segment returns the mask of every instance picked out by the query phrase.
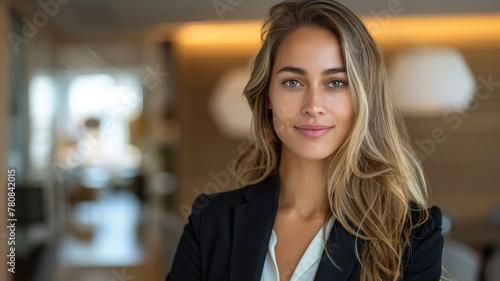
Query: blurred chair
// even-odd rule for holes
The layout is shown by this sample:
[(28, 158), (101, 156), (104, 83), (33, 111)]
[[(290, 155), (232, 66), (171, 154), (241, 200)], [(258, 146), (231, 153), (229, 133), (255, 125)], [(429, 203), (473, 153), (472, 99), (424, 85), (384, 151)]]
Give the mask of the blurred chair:
[(498, 205), (491, 211), (488, 217), (488, 223), (495, 226), (500, 226), (500, 205)]
[[(484, 272), (485, 281), (500, 281), (500, 248), (497, 247), (493, 252), (489, 258), (487, 259), (485, 267)], [(488, 218), (488, 223), (495, 227), (500, 227), (500, 205), (497, 205), (491, 212)]]
[(56, 244), (52, 238), (52, 234), (49, 223), (46, 211), (45, 211), (47, 202), (44, 199), (44, 194), (48, 188), (41, 183), (21, 185), (16, 186), (16, 207), (15, 218), (17, 219), (16, 228), (16, 232), (19, 235), (15, 245), (19, 245), (16, 254), (16, 266), (19, 268), (28, 268), (31, 270), (18, 270), (13, 276), (13, 281), (27, 281), (50, 280), (54, 273), (54, 267), (47, 264), (46, 260), (53, 260), (55, 257)]
[(500, 249), (497, 249), (491, 256), (486, 263), (485, 268), (485, 281), (500, 281)]
[(443, 276), (450, 278), (456, 281), (479, 281), (480, 265), (479, 256), (471, 247), (464, 243), (449, 239), (445, 239), (442, 262), (443, 268)]

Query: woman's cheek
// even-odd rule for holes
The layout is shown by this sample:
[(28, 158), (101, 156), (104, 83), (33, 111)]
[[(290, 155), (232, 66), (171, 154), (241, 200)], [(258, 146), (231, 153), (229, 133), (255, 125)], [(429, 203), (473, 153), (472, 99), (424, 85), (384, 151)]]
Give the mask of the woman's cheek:
[(276, 132), (282, 132), (284, 131), (285, 123), (282, 116), (278, 113), (274, 115), (273, 120), (273, 124)]

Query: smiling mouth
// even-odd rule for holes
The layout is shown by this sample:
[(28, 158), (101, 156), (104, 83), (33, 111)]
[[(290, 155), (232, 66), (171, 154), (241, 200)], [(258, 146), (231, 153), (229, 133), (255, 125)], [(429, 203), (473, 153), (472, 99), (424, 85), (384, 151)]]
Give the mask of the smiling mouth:
[(295, 127), (300, 133), (309, 138), (318, 138), (324, 135), (330, 131), (333, 127), (332, 126), (314, 125), (307, 125), (305, 126), (301, 126)]

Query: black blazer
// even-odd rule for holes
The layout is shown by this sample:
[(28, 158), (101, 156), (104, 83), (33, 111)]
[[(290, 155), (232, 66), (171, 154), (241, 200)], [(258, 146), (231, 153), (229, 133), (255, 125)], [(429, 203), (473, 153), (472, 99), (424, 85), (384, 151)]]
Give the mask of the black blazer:
[[(170, 273), (166, 277), (166, 281), (259, 281), (261, 276), (275, 217), (278, 209), (279, 189), (279, 175), (275, 173), (260, 183), (225, 192), (210, 194), (200, 194), (194, 201), (192, 211), (178, 245)], [(443, 238), (441, 234), (441, 212), (437, 206), (430, 209), (431, 218), (411, 232), (414, 246), (405, 256), (404, 281), (431, 281), (440, 279)], [(359, 280), (360, 264), (355, 254), (355, 237), (346, 231), (336, 220), (327, 240), (327, 248), (334, 261), (342, 270), (337, 269), (331, 262), (324, 251), (318, 267), (314, 281), (350, 281)], [(361, 240), (358, 239), (358, 250), (361, 250)]]

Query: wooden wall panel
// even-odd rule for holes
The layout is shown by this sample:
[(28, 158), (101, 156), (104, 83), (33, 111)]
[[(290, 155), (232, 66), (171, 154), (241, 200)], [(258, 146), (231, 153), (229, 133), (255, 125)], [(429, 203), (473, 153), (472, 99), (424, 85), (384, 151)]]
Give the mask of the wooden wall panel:
[[(180, 188), (178, 192), (178, 204), (184, 211), (186, 206), (190, 208), (195, 196), (202, 192), (227, 191), (238, 187), (235, 180), (232, 176), (229, 183), (220, 182), (212, 175), (219, 175), (221, 180), (225, 179), (222, 175), (228, 175), (227, 164), (238, 156), (238, 146), (245, 140), (232, 140), (225, 137), (218, 130), (208, 110), (208, 101), (221, 76), (230, 69), (244, 67), (255, 52), (244, 51), (238, 52), (233, 51), (205, 52), (203, 47), (195, 48), (177, 49), (178, 83), (178, 98), (180, 102), (178, 112), (178, 116), (182, 131), (179, 157), (180, 169), (179, 178)], [(177, 208), (183, 218), (187, 219), (185, 212)]]

